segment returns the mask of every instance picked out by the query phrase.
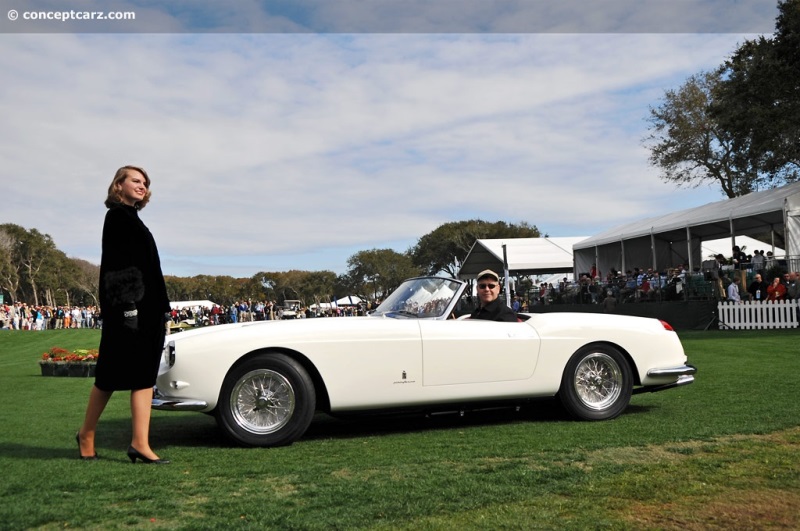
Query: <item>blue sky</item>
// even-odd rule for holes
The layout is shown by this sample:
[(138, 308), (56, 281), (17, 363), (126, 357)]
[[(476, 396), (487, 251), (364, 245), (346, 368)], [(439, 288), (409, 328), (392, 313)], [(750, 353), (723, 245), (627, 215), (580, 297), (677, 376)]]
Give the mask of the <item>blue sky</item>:
[[(357, 33), (267, 32), (251, 27), (252, 33), (206, 31), (198, 18), (148, 6), (149, 14), (175, 33), (74, 33), (61, 26), (37, 26), (36, 33), (12, 32), (0, 24), (0, 67), (4, 73), (0, 94), (3, 199), (0, 220), (47, 232), (68, 255), (99, 263), (104, 194), (116, 168), (127, 163), (144, 166), (153, 180), (153, 200), (141, 214), (158, 241), (165, 274), (249, 276), (259, 271), (292, 269), (346, 271), (348, 257), (360, 250), (389, 247), (401, 252), (443, 223), (476, 218), (531, 223), (550, 236), (588, 236), (625, 222), (722, 199), (716, 188), (677, 189), (660, 181), (641, 142), (647, 131), (648, 108), (692, 74), (718, 66), (744, 39), (771, 32), (776, 6), (755, 1), (736, 3), (764, 16), (770, 26), (741, 24), (741, 33), (634, 32), (623, 26), (607, 33), (574, 32), (371, 33), (379, 19), (361, 21)], [(225, 20), (234, 27), (267, 13), (263, 2), (238, 2)], [(405, 21), (393, 31), (417, 29), (416, 23)], [(331, 24), (334, 14), (320, 18)]]

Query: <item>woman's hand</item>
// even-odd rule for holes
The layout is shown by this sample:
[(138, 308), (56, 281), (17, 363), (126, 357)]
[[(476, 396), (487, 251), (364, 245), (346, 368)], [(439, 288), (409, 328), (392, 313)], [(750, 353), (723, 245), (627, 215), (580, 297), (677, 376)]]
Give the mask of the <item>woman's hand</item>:
[(134, 304), (133, 307), (132, 309), (126, 309), (123, 313), (124, 320), (123, 321), (123, 325), (127, 328), (133, 330), (138, 330), (138, 311)]

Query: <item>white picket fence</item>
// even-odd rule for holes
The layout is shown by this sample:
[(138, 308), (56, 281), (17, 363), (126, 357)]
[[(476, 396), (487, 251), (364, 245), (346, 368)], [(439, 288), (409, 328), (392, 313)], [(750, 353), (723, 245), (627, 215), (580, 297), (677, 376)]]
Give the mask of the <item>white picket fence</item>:
[(718, 307), (720, 329), (758, 329), (795, 328), (799, 327), (800, 307), (799, 301), (779, 301), (775, 302), (763, 301), (746, 301), (741, 303), (729, 302), (719, 302)]

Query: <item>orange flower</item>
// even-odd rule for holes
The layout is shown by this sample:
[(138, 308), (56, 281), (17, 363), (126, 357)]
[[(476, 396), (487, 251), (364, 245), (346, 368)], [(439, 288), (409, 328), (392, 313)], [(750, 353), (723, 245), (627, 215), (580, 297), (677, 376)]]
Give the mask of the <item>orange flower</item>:
[(47, 352), (42, 354), (41, 360), (45, 362), (49, 361), (52, 362), (64, 361), (71, 362), (84, 362), (88, 363), (97, 361), (99, 353), (98, 349), (77, 349), (74, 353), (68, 350), (60, 347), (53, 347)]

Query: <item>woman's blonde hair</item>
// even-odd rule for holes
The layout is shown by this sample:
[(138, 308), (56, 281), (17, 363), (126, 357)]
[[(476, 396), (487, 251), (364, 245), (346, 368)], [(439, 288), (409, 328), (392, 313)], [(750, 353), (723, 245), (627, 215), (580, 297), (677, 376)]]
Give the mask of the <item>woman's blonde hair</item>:
[(141, 174), (144, 178), (147, 191), (143, 199), (135, 204), (136, 208), (140, 209), (144, 208), (151, 198), (151, 192), (149, 189), (151, 181), (144, 169), (135, 166), (127, 165), (118, 169), (109, 187), (107, 197), (105, 201), (105, 207), (110, 208), (113, 204), (123, 203), (120, 191), (121, 184), (128, 176), (130, 171), (135, 171)]

